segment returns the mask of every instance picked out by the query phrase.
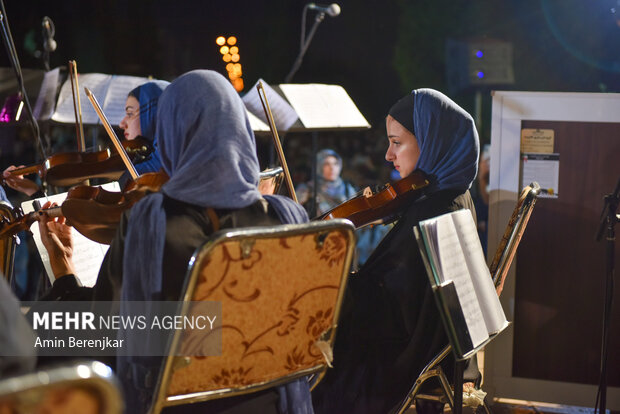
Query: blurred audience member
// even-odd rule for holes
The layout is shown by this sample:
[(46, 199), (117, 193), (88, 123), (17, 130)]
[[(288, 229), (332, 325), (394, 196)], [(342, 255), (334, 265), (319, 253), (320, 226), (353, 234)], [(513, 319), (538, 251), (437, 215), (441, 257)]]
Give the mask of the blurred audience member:
[[(316, 207), (316, 215), (319, 216), (357, 195), (356, 189), (350, 182), (343, 180), (340, 176), (343, 164), (341, 156), (332, 149), (322, 149), (317, 155), (318, 181)], [(354, 263), (355, 267), (361, 266), (366, 260), (391, 227), (379, 225), (361, 228), (356, 231), (356, 253)], [(296, 191), (300, 203), (310, 212), (312, 204), (313, 182), (299, 185)]]
[[(333, 150), (329, 149), (323, 149), (317, 153), (317, 186), (316, 215), (322, 215), (334, 207), (355, 196), (356, 190), (353, 185), (343, 180), (340, 176), (343, 165), (341, 156)], [(312, 205), (312, 201), (314, 185), (313, 180), (307, 183), (299, 185), (296, 192), (299, 201), (309, 212)]]

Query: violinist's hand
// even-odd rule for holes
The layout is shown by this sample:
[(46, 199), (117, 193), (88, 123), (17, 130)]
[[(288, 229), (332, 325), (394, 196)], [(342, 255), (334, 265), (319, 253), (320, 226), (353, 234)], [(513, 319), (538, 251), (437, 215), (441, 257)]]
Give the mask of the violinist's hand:
[(29, 196), (31, 196), (39, 190), (39, 186), (33, 181), (29, 179), (23, 177), (23, 175), (14, 175), (10, 174), (10, 171), (23, 167), (23, 165), (18, 167), (12, 165), (5, 169), (3, 173), (3, 177), (8, 186)]
[[(41, 214), (38, 219), (39, 223), (39, 229), (42, 241), (48, 252), (52, 269), (55, 277), (57, 278), (64, 275), (71, 274), (75, 274), (72, 258), (73, 250), (73, 243), (71, 231), (71, 227), (65, 224), (65, 217), (50, 217), (46, 214)], [(42, 207), (43, 210), (58, 205), (48, 201)]]

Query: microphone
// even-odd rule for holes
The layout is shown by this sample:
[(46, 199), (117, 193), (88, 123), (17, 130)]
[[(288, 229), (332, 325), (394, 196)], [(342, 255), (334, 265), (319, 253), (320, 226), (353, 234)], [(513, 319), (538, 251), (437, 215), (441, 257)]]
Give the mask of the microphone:
[(335, 17), (339, 15), (341, 11), (341, 9), (339, 5), (335, 3), (333, 3), (329, 5), (322, 5), (313, 3), (309, 3), (307, 6), (308, 9), (314, 10), (318, 11), (322, 13), (325, 13), (332, 17)]
[(53, 38), (55, 34), (55, 29), (54, 25), (52, 21), (49, 17), (45, 16), (42, 21), (43, 43), (43, 49), (47, 52), (51, 52), (55, 51), (57, 47), (57, 43)]

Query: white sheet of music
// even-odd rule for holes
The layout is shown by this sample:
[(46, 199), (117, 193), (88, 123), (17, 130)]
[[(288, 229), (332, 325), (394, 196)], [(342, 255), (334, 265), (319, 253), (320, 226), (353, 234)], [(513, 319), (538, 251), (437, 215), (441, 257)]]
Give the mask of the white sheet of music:
[(281, 84), (280, 88), (299, 116), (305, 128), (339, 128), (352, 127), (369, 128), (370, 126), (342, 86), (337, 85), (319, 84)]
[(258, 82), (262, 81), (265, 92), (274, 120), (277, 131), (286, 131), (297, 121), (298, 116), (293, 107), (262, 79), (259, 79), (255, 85), (244, 95), (242, 99), (248, 111), (255, 116), (266, 125), (269, 132), (269, 124), (263, 108), (257, 88)]
[(457, 293), (474, 348), (486, 340), (489, 336), (482, 311), (479, 304), (474, 286), (467, 267), (465, 257), (454, 224), (450, 215), (444, 215), (437, 218), (436, 229), (436, 234), (442, 281), (453, 281), (456, 289)]
[[(85, 237), (74, 228), (72, 228), (73, 246), (74, 246), (73, 257), (73, 261), (77, 277), (83, 286), (90, 287), (95, 285), (100, 267), (109, 245), (100, 244)], [(41, 240), (37, 221), (31, 225), (32, 234), (46, 271), (51, 282), (53, 283), (54, 277), (51, 267), (48, 253)], [(42, 205), (47, 201), (51, 201), (60, 204), (66, 199), (67, 193), (62, 193), (37, 199)], [(113, 182), (101, 186), (105, 189), (111, 191), (119, 191), (120, 189), (118, 182)], [(22, 203), (22, 209), (27, 213), (34, 211), (31, 200)]]
[(269, 132), (270, 130), (269, 126), (249, 111), (246, 106), (246, 112), (248, 116), (252, 130), (255, 132)]
[(470, 211), (463, 209), (451, 214), (454, 223), (473, 283), (477, 297), (481, 307), (487, 329), (490, 334), (498, 332), (508, 323), (495, 288), (488, 268), (485, 260), (476, 226)]
[[(84, 87), (88, 87), (98, 99), (102, 99), (101, 97), (105, 96), (111, 76), (104, 74), (93, 73), (91, 74), (80, 74), (78, 77), (79, 89), (82, 113), (82, 121), (86, 124), (95, 124), (99, 122), (98, 116), (88, 100), (84, 91)], [(70, 79), (67, 79), (62, 86), (58, 99), (56, 109), (51, 120), (62, 123), (75, 123), (75, 117), (72, 88)]]
[(40, 121), (45, 121), (50, 119), (54, 112), (55, 102), (57, 89), (59, 82), (60, 68), (56, 68), (45, 73), (43, 81), (33, 110), (33, 114), (36, 119)]
[[(83, 124), (99, 124), (100, 120), (85, 93), (84, 88), (88, 88), (96, 98), (112, 125), (118, 125), (124, 115), (125, 104), (128, 93), (138, 85), (148, 82), (148, 78), (129, 76), (118, 76), (96, 73), (79, 74), (78, 79)], [(75, 123), (75, 117), (71, 81), (67, 78), (62, 87), (58, 99), (56, 110), (52, 116), (52, 120), (62, 123)]]

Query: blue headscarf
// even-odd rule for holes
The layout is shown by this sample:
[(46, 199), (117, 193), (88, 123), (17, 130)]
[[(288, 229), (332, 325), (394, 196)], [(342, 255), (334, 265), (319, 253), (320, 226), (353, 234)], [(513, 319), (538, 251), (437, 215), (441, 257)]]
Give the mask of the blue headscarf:
[(158, 101), (160, 96), (164, 90), (170, 83), (162, 80), (155, 80), (143, 84), (135, 88), (129, 92), (128, 96), (132, 96), (136, 98), (140, 104), (139, 109), (141, 135), (150, 140), (155, 141), (156, 119), (158, 105)]
[(164, 90), (170, 83), (162, 80), (157, 80), (148, 82), (137, 87), (130, 91), (128, 95), (136, 98), (140, 105), (139, 110), (141, 135), (151, 141), (154, 147), (154, 151), (148, 159), (140, 163), (135, 166), (138, 174), (150, 172), (158, 172), (161, 168), (161, 163), (157, 148), (157, 138), (155, 134), (158, 102), (160, 96)]
[[(164, 194), (174, 199), (198, 206), (226, 209), (238, 209), (248, 206), (262, 198), (257, 188), (259, 180), (259, 165), (256, 153), (255, 139), (242, 101), (228, 80), (216, 72), (204, 70), (196, 70), (180, 76), (161, 95), (157, 117), (157, 134), (163, 170), (171, 177), (158, 193), (153, 193), (145, 197), (132, 208), (126, 235), (123, 268), (123, 281), (121, 291), (121, 314), (124, 314), (124, 301), (146, 301), (162, 299), (162, 264), (166, 231), (166, 215), (163, 208)], [(271, 196), (267, 200), (284, 222), (297, 223), (309, 220), (304, 209), (288, 198), (280, 196)], [(295, 399), (304, 410), (288, 412), (311, 413), (311, 402), (309, 389), (306, 384), (300, 392), (300, 384), (295, 383), (282, 387), (281, 394), (286, 400)], [(158, 370), (157, 359), (147, 362), (143, 359), (131, 357), (118, 357), (117, 365), (121, 380), (125, 380), (129, 367), (134, 370), (134, 376), (139, 364), (147, 364), (147, 370)], [(130, 394), (127, 405), (134, 403)]]
[(417, 139), (420, 150), (420, 155), (416, 167), (434, 178), (430, 192), (446, 189), (454, 189), (464, 191), (470, 188), (477, 172), (479, 152), (479, 138), (472, 118), (468, 113), (449, 98), (440, 92), (430, 89), (418, 89), (413, 91), (414, 97), (413, 122), (414, 134)]

